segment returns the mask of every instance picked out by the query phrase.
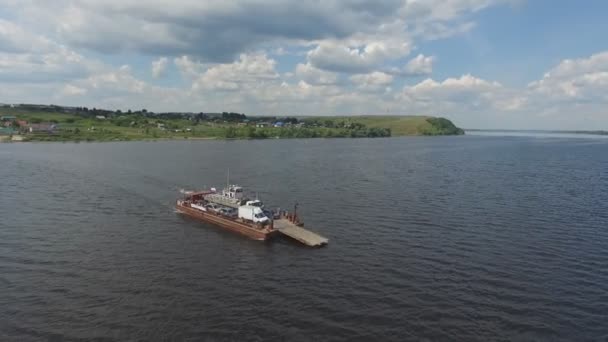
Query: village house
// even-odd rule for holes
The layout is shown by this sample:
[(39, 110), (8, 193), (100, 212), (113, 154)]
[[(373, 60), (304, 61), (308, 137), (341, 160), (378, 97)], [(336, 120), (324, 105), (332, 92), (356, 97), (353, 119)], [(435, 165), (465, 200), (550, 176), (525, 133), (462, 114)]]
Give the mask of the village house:
[(37, 124), (30, 124), (28, 130), (29, 133), (48, 133), (50, 134), (55, 133), (58, 128), (59, 127), (55, 124), (49, 123), (41, 123)]

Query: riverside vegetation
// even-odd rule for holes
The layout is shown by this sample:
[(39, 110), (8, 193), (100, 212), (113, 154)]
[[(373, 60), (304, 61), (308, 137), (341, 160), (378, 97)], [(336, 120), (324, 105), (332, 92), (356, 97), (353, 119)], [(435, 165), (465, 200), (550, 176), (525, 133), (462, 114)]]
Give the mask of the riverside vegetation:
[[(238, 113), (154, 113), (144, 110), (124, 112), (82, 107), (68, 107), (37, 105), (19, 105), (0, 107), (0, 116), (10, 115), (16, 117), (14, 124), (16, 132), (28, 132), (28, 125), (46, 123), (54, 125), (52, 130), (27, 133), (23, 135), (24, 141), (92, 141), (178, 139), (256, 139), (279, 138), (336, 138), (385, 137), (407, 135), (457, 135), (464, 134), (463, 130), (455, 126), (450, 120), (443, 118), (420, 116), (360, 116), (328, 117), (290, 117), (248, 116)], [(22, 127), (24, 121), (28, 124)]]

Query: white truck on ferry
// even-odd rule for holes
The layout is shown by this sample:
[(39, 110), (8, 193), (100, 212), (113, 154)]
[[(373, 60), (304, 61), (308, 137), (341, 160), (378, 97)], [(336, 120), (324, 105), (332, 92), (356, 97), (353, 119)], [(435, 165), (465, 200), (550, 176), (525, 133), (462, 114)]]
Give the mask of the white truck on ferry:
[(268, 222), (270, 218), (268, 218), (260, 207), (252, 205), (245, 205), (243, 206), (239, 206), (238, 211), (238, 217), (244, 220), (249, 221), (256, 223), (260, 223), (264, 224)]

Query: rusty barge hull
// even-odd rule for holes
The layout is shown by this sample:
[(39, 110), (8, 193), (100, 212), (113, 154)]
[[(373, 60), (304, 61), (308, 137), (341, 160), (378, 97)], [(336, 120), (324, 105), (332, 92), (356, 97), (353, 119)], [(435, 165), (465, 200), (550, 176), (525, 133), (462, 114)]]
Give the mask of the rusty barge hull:
[(176, 208), (179, 212), (198, 220), (218, 226), (224, 229), (232, 231), (248, 237), (255, 240), (263, 241), (268, 240), (279, 234), (278, 230), (263, 228), (259, 229), (248, 224), (234, 220), (222, 217), (212, 213), (207, 213), (190, 207), (185, 204), (177, 203)]

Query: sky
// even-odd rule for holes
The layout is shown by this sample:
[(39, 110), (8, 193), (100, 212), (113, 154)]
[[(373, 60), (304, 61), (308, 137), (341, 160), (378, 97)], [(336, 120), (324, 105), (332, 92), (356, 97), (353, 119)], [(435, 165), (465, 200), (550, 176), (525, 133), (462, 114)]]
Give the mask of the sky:
[(578, 1), (562, 0), (234, 0), (0, 0), (0, 103), (39, 103), (127, 110), (214, 112), (231, 111), (254, 115), (430, 115), (447, 117), (463, 128), (592, 130), (608, 128), (608, 19), (608, 2), (599, 0)]

